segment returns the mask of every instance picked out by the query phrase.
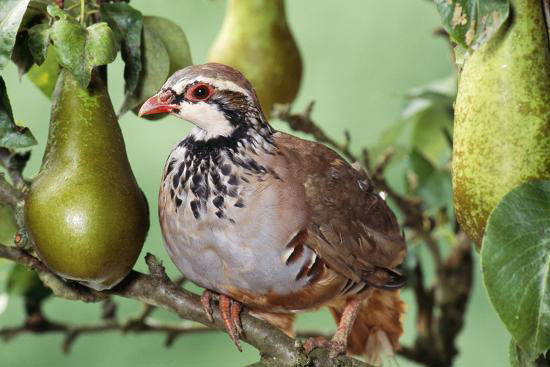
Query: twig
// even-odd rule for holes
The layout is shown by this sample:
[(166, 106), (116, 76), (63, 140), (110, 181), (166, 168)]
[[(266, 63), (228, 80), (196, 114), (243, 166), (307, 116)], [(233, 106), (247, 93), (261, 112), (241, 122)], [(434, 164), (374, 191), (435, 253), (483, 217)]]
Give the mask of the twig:
[[(213, 313), (214, 323), (210, 323), (203, 310), (198, 296), (178, 286), (169, 280), (161, 264), (157, 262), (153, 255), (147, 254), (146, 261), (152, 275), (132, 271), (121, 284), (110, 290), (99, 292), (74, 283), (65, 282), (54, 274), (43, 264), (37, 259), (19, 248), (0, 245), (0, 257), (8, 259), (26, 266), (39, 272), (40, 278), (59, 297), (88, 302), (95, 302), (104, 300), (110, 296), (119, 296), (139, 301), (172, 312), (184, 319), (198, 322), (212, 329), (225, 330), (222, 318), (216, 308)], [(305, 365), (334, 367), (338, 366), (343, 367), (353, 366), (364, 367), (368, 365), (356, 359), (344, 356), (336, 358), (330, 358), (327, 351), (323, 349), (317, 349), (308, 356), (304, 356), (302, 348), (297, 346), (295, 340), (289, 337), (271, 324), (251, 316), (246, 311), (241, 316), (244, 333), (242, 340), (250, 344), (260, 351), (263, 365), (267, 367)]]
[(303, 132), (311, 135), (318, 141), (329, 145), (338, 150), (347, 158), (353, 162), (358, 160), (349, 149), (349, 143), (350, 137), (348, 132), (345, 136), (346, 140), (346, 144), (339, 144), (329, 136), (311, 120), (311, 115), (315, 102), (311, 101), (307, 106), (304, 112), (300, 114), (292, 114), (290, 110), (290, 105), (278, 105), (274, 108), (273, 117), (286, 122), (293, 130)]
[(46, 320), (42, 320), (34, 323), (26, 322), (19, 326), (0, 329), (0, 335), (5, 341), (9, 341), (19, 335), (27, 333), (37, 334), (60, 333), (65, 335), (63, 342), (62, 349), (65, 354), (69, 353), (71, 348), (78, 337), (85, 335), (106, 332), (135, 333), (156, 333), (165, 334), (169, 337), (210, 332), (214, 332), (217, 330), (207, 327), (194, 325), (190, 322), (170, 323), (162, 323), (155, 320), (150, 320), (146, 322), (136, 323), (131, 320), (127, 322), (102, 322), (93, 324), (77, 325), (73, 325), (65, 323)]

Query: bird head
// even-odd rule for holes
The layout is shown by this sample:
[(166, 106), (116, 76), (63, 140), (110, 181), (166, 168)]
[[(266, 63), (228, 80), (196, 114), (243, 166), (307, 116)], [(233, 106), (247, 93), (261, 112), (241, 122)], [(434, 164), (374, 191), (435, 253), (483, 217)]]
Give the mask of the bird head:
[(176, 72), (169, 78), (158, 93), (147, 100), (140, 109), (139, 116), (161, 113), (169, 113), (192, 123), (202, 130), (201, 136), (205, 140), (222, 136), (229, 137), (236, 131), (245, 128), (258, 128), (267, 124), (262, 110), (255, 92), (249, 81), (237, 70), (222, 64), (208, 63), (201, 65), (192, 65)]

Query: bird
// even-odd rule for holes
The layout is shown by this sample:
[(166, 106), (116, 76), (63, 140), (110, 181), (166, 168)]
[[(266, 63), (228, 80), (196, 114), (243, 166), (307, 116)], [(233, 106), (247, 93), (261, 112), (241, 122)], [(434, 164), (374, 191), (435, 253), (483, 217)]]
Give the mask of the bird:
[(327, 348), (332, 356), (346, 354), (365, 354), (372, 362), (393, 354), (399, 347), (405, 305), (398, 292), (407, 280), (398, 269), (406, 254), (406, 243), (395, 216), (367, 173), (356, 164), (351, 164), (327, 146), (275, 130), (266, 119), (252, 85), (239, 71), (223, 64), (207, 63), (187, 67), (174, 73), (154, 96), (143, 102), (138, 116), (167, 113), (192, 123), (194, 128), (170, 153), (163, 171), (158, 204), (159, 220), (166, 250), (172, 260), (185, 277), (205, 289), (200, 301), (211, 322), (213, 305), (218, 307), (228, 334), (241, 351), (240, 338), (243, 333), (239, 315), (244, 306), (250, 314), (270, 322), (289, 335), (293, 335), (292, 325), (296, 313), (327, 306), (339, 326), (332, 338), (311, 337), (302, 344), (307, 354), (316, 348)]

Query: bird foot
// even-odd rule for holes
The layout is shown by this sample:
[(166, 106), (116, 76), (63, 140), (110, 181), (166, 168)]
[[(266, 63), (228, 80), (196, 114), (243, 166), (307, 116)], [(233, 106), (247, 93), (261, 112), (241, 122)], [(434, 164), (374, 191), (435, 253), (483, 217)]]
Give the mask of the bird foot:
[(346, 349), (347, 347), (345, 343), (341, 341), (332, 339), (328, 340), (321, 336), (316, 337), (311, 337), (306, 340), (303, 345), (306, 355), (308, 355), (316, 348), (323, 348), (328, 350), (330, 358), (335, 358), (346, 353)]
[[(227, 332), (239, 351), (243, 352), (240, 343), (240, 337), (243, 333), (242, 325), (240, 318), (240, 314), (242, 307), (240, 303), (227, 296), (220, 293), (218, 307), (224, 323), (225, 328)], [(215, 293), (208, 290), (205, 290), (201, 296), (200, 300), (204, 310), (210, 322), (214, 322), (212, 315), (213, 312), (211, 304), (212, 299)]]

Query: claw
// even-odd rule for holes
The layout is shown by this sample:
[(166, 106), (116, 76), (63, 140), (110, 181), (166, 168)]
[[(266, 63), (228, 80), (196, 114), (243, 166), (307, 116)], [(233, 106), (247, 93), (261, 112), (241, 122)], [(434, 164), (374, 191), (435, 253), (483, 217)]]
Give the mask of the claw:
[(227, 296), (223, 295), (219, 295), (219, 309), (226, 329), (230, 337), (238, 349), (238, 350), (242, 352), (242, 350), (239, 337), (242, 331), (240, 324), (240, 311), (241, 307), (238, 303)]
[(317, 337), (313, 337), (309, 338), (304, 342), (303, 347), (307, 356), (316, 348), (323, 348), (329, 350), (329, 358), (335, 358), (346, 353), (346, 344), (337, 340), (328, 340), (321, 336)]
[(233, 320), (234, 324), (239, 336), (243, 334), (242, 323), (241, 325), (240, 314), (242, 308), (241, 304), (239, 302), (232, 300), (231, 305), (231, 317)]
[(310, 354), (313, 349), (321, 347), (327, 349), (331, 358), (337, 357), (346, 353), (348, 339), (356, 319), (358, 310), (361, 304), (361, 299), (352, 297), (347, 300), (347, 301), (336, 332), (330, 341), (321, 336), (309, 338), (304, 342), (303, 347), (306, 354)]
[(212, 317), (213, 311), (211, 305), (212, 296), (212, 292), (209, 292), (211, 291), (205, 289), (202, 294), (200, 298), (201, 303), (209, 321), (212, 323), (214, 322), (213, 315)]

